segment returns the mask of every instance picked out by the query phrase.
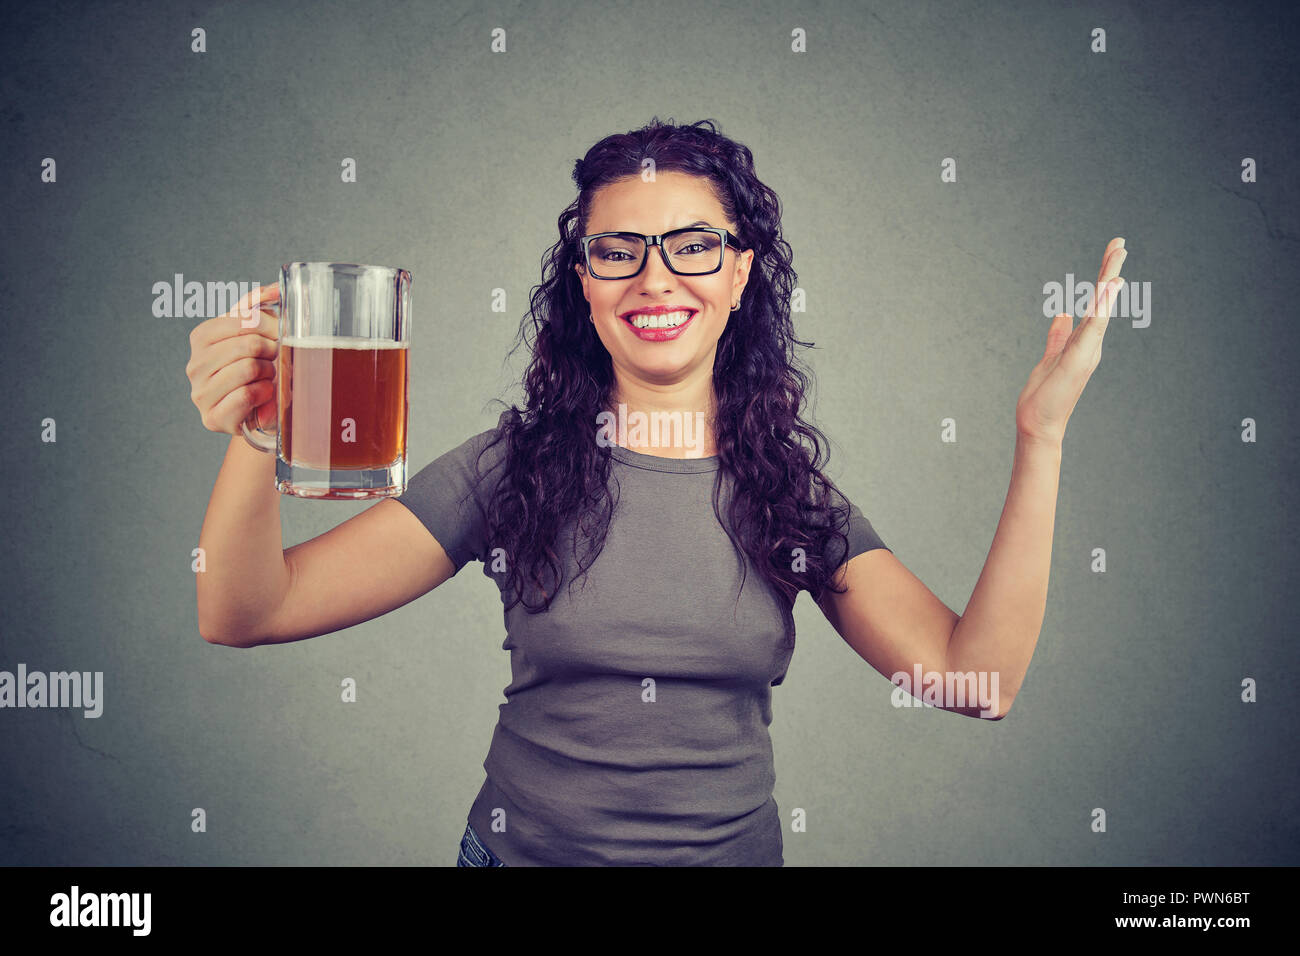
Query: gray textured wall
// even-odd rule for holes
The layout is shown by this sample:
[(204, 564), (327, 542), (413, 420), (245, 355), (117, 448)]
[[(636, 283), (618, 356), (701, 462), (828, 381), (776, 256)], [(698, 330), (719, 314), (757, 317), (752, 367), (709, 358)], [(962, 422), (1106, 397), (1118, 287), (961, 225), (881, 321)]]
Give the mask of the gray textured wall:
[[(13, 4), (0, 47), (4, 243), (0, 287), (7, 341), (0, 360), (5, 432), (0, 669), (104, 671), (103, 717), (58, 710), (0, 710), (0, 862), (11, 864), (452, 864), (509, 673), (497, 591), (476, 569), (388, 616), (328, 637), (246, 651), (206, 645), (197, 632), (191, 553), (228, 439), (202, 429), (184, 372), (194, 318), (154, 318), (152, 286), (181, 272), (187, 279), (273, 282), (281, 261), (331, 259), (401, 265), (414, 273), (411, 469), (496, 422), (490, 398), (513, 398), (522, 358), (503, 362), (561, 210), (572, 198), (571, 163), (599, 138), (661, 118), (712, 119), (754, 151), (759, 174), (780, 196), (808, 311), (796, 317), (819, 382), (815, 419), (837, 443), (830, 471), (904, 563), (960, 614), (980, 573), (1008, 489), (1016, 397), (1046, 340), (1043, 286), (1071, 274), (1091, 282), (1108, 239), (1127, 237), (1126, 279), (1149, 294), (1149, 326), (1112, 317), (1103, 358), (1066, 433), (1048, 609), (1035, 658), (1011, 716), (998, 724), (890, 706), (890, 685), (842, 642), (805, 595), (796, 609), (800, 645), (775, 702), (776, 797), (784, 815), (805, 807), (810, 831), (785, 836), (786, 864), (1293, 864), (1297, 861), (1296, 652), (1285, 609), (1297, 574), (1290, 476), (1295, 473), (1296, 17), (1264, 6), (860, 3), (747, 3), (327, 4)], [(282, 499), (285, 546), (322, 534), (366, 505)], [(359, 680), (360, 702), (339, 703), (340, 677)], [(339, 182), (343, 156), (358, 158), (358, 183)], [(1108, 833), (1090, 832), (1091, 808), (1107, 808)], [(496, 286), (510, 292), (508, 315), (488, 308)], [(488, 52), (492, 28), (507, 30), (507, 53)], [(793, 28), (808, 30), (808, 53), (789, 52)], [(944, 157), (958, 160), (958, 183), (939, 182)], [(960, 440), (941, 443), (938, 422), (952, 416)], [(1259, 703), (1240, 702), (1246, 677), (1259, 681)], [(1089, 52), (1092, 28), (1107, 30), (1107, 52)], [(1258, 183), (1241, 182), (1242, 158), (1258, 161)], [(192, 808), (207, 810), (208, 832), (191, 833)], [(190, 52), (192, 28), (206, 29), (207, 53)], [(1107, 573), (1089, 569), (1094, 547), (1107, 549)], [(41, 182), (43, 158), (57, 159), (57, 183)], [(57, 443), (39, 440), (44, 418), (57, 420)], [(1246, 417), (1257, 421), (1258, 441), (1240, 440)]]

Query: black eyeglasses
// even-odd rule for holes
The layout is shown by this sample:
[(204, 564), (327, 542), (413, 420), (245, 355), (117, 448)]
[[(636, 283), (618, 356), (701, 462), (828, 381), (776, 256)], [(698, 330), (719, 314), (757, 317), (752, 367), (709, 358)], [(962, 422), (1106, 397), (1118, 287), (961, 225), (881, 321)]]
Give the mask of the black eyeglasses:
[(624, 279), (634, 277), (644, 269), (649, 247), (656, 244), (667, 267), (674, 274), (692, 276), (716, 273), (721, 269), (727, 246), (742, 252), (740, 240), (726, 229), (710, 227), (690, 227), (655, 236), (648, 236), (631, 232), (609, 232), (580, 237), (580, 242), (587, 271), (595, 279)]

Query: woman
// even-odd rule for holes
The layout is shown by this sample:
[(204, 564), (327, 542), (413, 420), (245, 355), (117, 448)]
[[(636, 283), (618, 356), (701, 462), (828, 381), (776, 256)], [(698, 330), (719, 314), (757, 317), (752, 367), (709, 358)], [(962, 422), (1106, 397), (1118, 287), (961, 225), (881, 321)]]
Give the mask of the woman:
[[(599, 141), (574, 168), (578, 198), (559, 218), (559, 235), (520, 333), (533, 354), (525, 375), (526, 403), (413, 475), (404, 496), (379, 503), (319, 537), (282, 552), (271, 458), (232, 440), (201, 531), (210, 571), (198, 577), (199, 630), (208, 641), (242, 647), (299, 640), (367, 621), (429, 592), (474, 558), (500, 588), (513, 672), (462, 843), (458, 865), (782, 865), (782, 826), (773, 795), (770, 688), (783, 680), (794, 645), (793, 602), (808, 589), (838, 633), (872, 666), (901, 685), (913, 674), (992, 674), (991, 698), (911, 692), (929, 702), (971, 716), (1003, 717), (1023, 678), (1043, 619), (1063, 427), (1100, 353), (1111, 293), (1073, 333), (1069, 315), (1058, 316), (1017, 406), (1017, 446), (1011, 488), (987, 563), (964, 616), (954, 614), (897, 560), (862, 514), (822, 473), (824, 436), (800, 417), (808, 380), (794, 356), (790, 296), (796, 282), (775, 195), (756, 178), (749, 149), (719, 134), (713, 122), (667, 126), (656, 119), (645, 128)], [(234, 434), (252, 407), (271, 420), (276, 329), (269, 314), (245, 336), (233, 312), (196, 327), (189, 373), (206, 428)], [(1098, 288), (1117, 274), (1125, 254), (1119, 239), (1108, 247)], [(270, 302), (279, 290), (266, 288), (251, 301)]]

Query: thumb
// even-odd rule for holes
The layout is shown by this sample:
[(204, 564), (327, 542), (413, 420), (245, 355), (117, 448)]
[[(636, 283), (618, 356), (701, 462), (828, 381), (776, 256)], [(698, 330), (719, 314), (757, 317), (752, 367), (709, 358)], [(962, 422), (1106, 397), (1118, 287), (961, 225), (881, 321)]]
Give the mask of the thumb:
[(1061, 351), (1068, 340), (1073, 328), (1073, 316), (1068, 313), (1061, 313), (1054, 317), (1049, 329), (1043, 360), (1046, 361), (1056, 356)]

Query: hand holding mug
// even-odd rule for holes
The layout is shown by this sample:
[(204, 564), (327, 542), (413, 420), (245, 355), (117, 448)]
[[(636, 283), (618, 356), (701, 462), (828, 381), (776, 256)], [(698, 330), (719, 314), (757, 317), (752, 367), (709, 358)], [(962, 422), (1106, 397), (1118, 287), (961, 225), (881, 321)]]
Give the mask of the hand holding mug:
[(279, 303), (279, 286), (274, 284), (253, 289), (229, 312), (196, 325), (190, 334), (191, 356), (185, 370), (191, 384), (191, 400), (198, 409), (204, 428), (224, 434), (241, 434), (241, 422), (257, 411), (259, 424), (274, 427), (276, 416), (275, 374), (278, 351), (277, 316), (261, 306)]
[(276, 457), (276, 488), (282, 493), (311, 498), (350, 499), (398, 496), (405, 492), (411, 273), (397, 268), (346, 263), (296, 262), (282, 266), (278, 286), (259, 287), (241, 300), (231, 312), (198, 325), (191, 335), (191, 359), (186, 370), (192, 384), (191, 396), (207, 429), (243, 436), (251, 446)]

